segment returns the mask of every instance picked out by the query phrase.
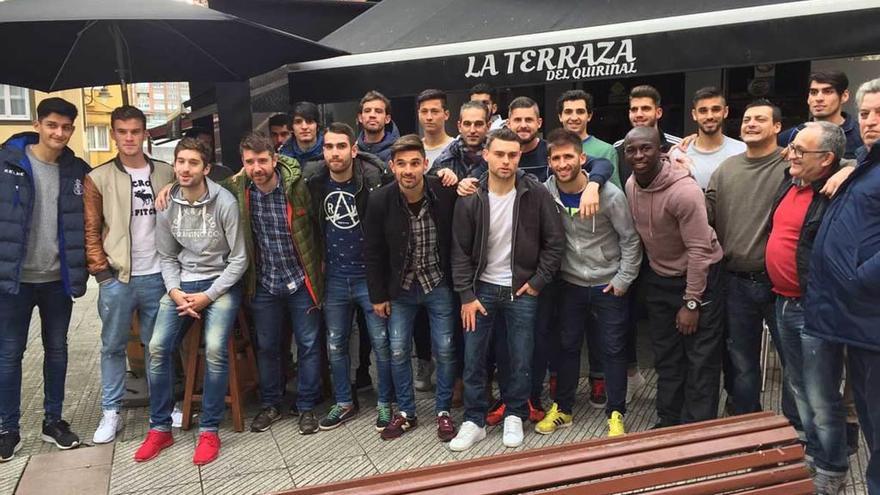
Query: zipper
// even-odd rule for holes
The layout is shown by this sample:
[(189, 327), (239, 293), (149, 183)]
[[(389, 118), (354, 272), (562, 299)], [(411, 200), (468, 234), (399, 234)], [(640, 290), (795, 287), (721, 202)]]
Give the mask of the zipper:
[(20, 204), (20, 186), (16, 183), (13, 201), (13, 208), (18, 207)]
[[(480, 233), (480, 247), (477, 266), (476, 270), (475, 270), (472, 282), (472, 288), (475, 293), (480, 270), (482, 265), (483, 255), (484, 252), (487, 248), (487, 242), (483, 242), (484, 237), (487, 237), (488, 233), (488, 222), (483, 222), (484, 218), (481, 218), (480, 224), (486, 224)], [(483, 217), (483, 198), (479, 196), (480, 204), (480, 216)], [(479, 194), (479, 189), (475, 194)]]
[[(515, 249), (517, 244), (516, 241), (520, 203), (521, 198), (519, 191), (515, 191), (514, 209), (512, 223), (512, 237), (511, 252), (510, 256), (511, 260), (511, 279), (513, 282), (515, 271)], [(510, 301), (514, 301), (514, 293), (518, 288), (511, 287), (510, 296)]]

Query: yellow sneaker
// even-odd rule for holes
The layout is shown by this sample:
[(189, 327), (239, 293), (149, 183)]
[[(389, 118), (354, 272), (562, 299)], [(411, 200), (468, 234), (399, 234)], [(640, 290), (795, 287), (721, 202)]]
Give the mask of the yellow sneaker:
[(608, 420), (608, 426), (609, 430), (607, 435), (609, 438), (624, 435), (626, 434), (625, 427), (623, 419), (623, 415), (617, 411), (613, 411), (610, 418)]
[(552, 407), (546, 414), (543, 420), (542, 420), (535, 425), (535, 432), (546, 435), (554, 432), (559, 428), (568, 427), (572, 425), (572, 415), (560, 412), (556, 403), (553, 403)]

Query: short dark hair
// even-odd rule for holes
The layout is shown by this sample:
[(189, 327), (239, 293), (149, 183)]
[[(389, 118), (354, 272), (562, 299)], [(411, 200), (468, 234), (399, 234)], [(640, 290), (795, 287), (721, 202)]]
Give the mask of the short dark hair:
[(134, 119), (140, 120), (146, 131), (147, 121), (145, 114), (139, 109), (131, 105), (124, 105), (114, 109), (111, 113), (111, 128), (113, 128), (115, 123), (117, 120), (124, 121)]
[(176, 159), (180, 151), (187, 150), (195, 151), (199, 153), (205, 165), (210, 165), (209, 158), (211, 150), (210, 151), (205, 143), (193, 137), (185, 137), (178, 142), (174, 149), (174, 158)]
[(508, 107), (508, 114), (512, 112), (514, 109), (527, 108), (534, 108), (540, 118), (540, 110), (536, 101), (531, 98), (526, 96), (521, 96), (516, 98), (511, 101)]
[(420, 137), (414, 134), (410, 134), (399, 137), (390, 147), (392, 161), (398, 153), (409, 151), (418, 151), (424, 159), (426, 155), (424, 145)]
[(692, 100), (692, 104), (693, 108), (696, 108), (698, 102), (705, 99), (715, 98), (720, 97), (726, 106), (726, 100), (724, 96), (721, 91), (717, 88), (713, 86), (708, 86), (698, 89), (694, 94)]
[(765, 98), (759, 98), (752, 101), (745, 107), (744, 112), (751, 108), (758, 107), (770, 107), (772, 110), (772, 123), (778, 123), (782, 121), (782, 113), (780, 108), (774, 104), (769, 100)]
[(321, 120), (318, 106), (315, 103), (307, 101), (300, 101), (294, 105), (291, 118), (291, 123), (295, 118), (299, 117), (309, 122), (315, 122), (320, 125)]
[(485, 119), (488, 121), (490, 114), (489, 110), (483, 102), (479, 101), (470, 100), (463, 103), (460, 108), (458, 121), (462, 120), (461, 119), (461, 113), (466, 110), (471, 109), (478, 109), (482, 110), (485, 114)]
[(476, 94), (489, 94), (490, 98), (493, 103), (497, 101), (497, 94), (496, 90), (489, 85), (485, 83), (478, 83), (470, 89), (468, 94), (468, 98)]
[(661, 96), (658, 90), (652, 86), (648, 85), (639, 85), (632, 88), (629, 95), (629, 99), (631, 100), (635, 98), (651, 98), (653, 101), (656, 107), (661, 107)]
[(848, 77), (844, 72), (836, 70), (829, 70), (827, 71), (820, 71), (812, 72), (809, 76), (808, 84), (814, 82), (831, 85), (839, 96), (848, 89), (849, 83)]
[(417, 110), (423, 102), (433, 100), (440, 100), (443, 109), (448, 111), (447, 102), (447, 96), (445, 92), (441, 90), (437, 89), (426, 89), (419, 94), (416, 99), (416, 104)]
[(40, 121), (47, 117), (52, 113), (55, 113), (70, 118), (72, 121), (76, 119), (78, 115), (78, 111), (75, 105), (59, 97), (52, 97), (42, 100), (37, 107), (37, 120)]
[(374, 90), (370, 90), (362, 97), (359, 103), (358, 110), (358, 114), (362, 113), (364, 104), (368, 102), (376, 100), (380, 100), (384, 103), (385, 107), (386, 114), (391, 114), (391, 101), (383, 94), (378, 91)]
[(502, 127), (497, 129), (493, 130), (488, 133), (486, 142), (485, 149), (489, 149), (492, 142), (497, 139), (498, 140), (513, 142), (520, 142), (515, 132), (507, 127)]
[(268, 127), (275, 127), (279, 126), (290, 127), (292, 120), (290, 115), (285, 113), (278, 113), (271, 116), (268, 121)]
[(594, 108), (592, 95), (582, 90), (577, 89), (575, 90), (569, 90), (562, 93), (557, 101), (557, 114), (561, 115), (564, 107), (564, 102), (569, 101), (574, 101), (583, 100), (585, 103), (587, 112), (592, 113)]
[(547, 142), (548, 156), (554, 148), (570, 145), (574, 147), (577, 152), (583, 152), (583, 142), (577, 134), (564, 128), (556, 128), (548, 134), (545, 140)]
[(248, 150), (257, 153), (269, 152), (271, 155), (275, 155), (275, 148), (273, 143), (265, 134), (258, 132), (247, 132), (240, 141), (239, 152), (243, 153), (244, 150)]
[(343, 134), (347, 136), (349, 141), (349, 144), (352, 145), (356, 144), (355, 132), (352, 127), (345, 123), (341, 122), (332, 122), (325, 128), (325, 133)]
[(194, 126), (184, 132), (183, 136), (186, 138), (196, 138), (200, 135), (205, 134), (212, 136), (212, 140), (214, 134), (212, 130), (205, 127), (199, 126)]

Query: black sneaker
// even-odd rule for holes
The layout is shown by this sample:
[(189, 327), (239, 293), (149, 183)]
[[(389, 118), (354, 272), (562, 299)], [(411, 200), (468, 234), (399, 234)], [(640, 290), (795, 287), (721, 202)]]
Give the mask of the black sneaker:
[(331, 430), (336, 428), (343, 423), (356, 417), (358, 410), (354, 405), (342, 406), (334, 404), (331, 408), (326, 417), (319, 422), (319, 430)]
[(390, 406), (377, 406), (377, 419), (375, 425), (376, 430), (381, 432), (390, 424), (392, 417), (392, 410)]
[(54, 443), (60, 449), (65, 450), (74, 448), (80, 445), (80, 440), (78, 436), (70, 430), (70, 424), (63, 420), (58, 420), (51, 422), (43, 422), (42, 431), (42, 440), (49, 443)]
[(362, 368), (358, 367), (356, 371), (356, 376), (355, 381), (352, 385), (352, 388), (356, 391), (361, 392), (369, 390), (372, 388), (372, 381), (371, 377), (369, 373), (369, 368)]
[(0, 433), (0, 462), (6, 462), (14, 458), (15, 453), (21, 449), (22, 445), (20, 435), (16, 430), (12, 432), (6, 432)]
[(269, 406), (261, 410), (253, 420), (251, 426), (251, 432), (263, 432), (269, 429), (273, 423), (279, 421), (282, 417), (280, 411), (275, 406)]
[(319, 428), (319, 423), (313, 411), (306, 411), (301, 413), (299, 419), (299, 433), (303, 435), (313, 434), (317, 432)]

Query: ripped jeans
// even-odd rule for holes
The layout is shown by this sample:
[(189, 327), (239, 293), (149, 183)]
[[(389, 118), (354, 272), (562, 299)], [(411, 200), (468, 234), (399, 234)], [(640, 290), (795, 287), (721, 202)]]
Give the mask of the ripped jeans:
[(409, 290), (401, 292), (397, 299), (391, 300), (391, 315), (389, 319), (389, 336), (391, 351), (391, 369), (399, 407), (410, 419), (416, 416), (413, 382), (412, 359), (413, 325), (419, 308), (424, 307), (428, 314), (433, 355), (437, 365), (436, 382), (435, 413), (451, 410), (452, 392), (455, 375), (455, 352), (452, 335), (455, 330), (455, 297), (450, 287), (443, 282), (425, 295), (418, 283), (414, 281)]
[(303, 287), (291, 294), (275, 296), (259, 284), (250, 305), (252, 310), (257, 340), (260, 395), (262, 407), (279, 407), (285, 388), (282, 378), (280, 348), (283, 334), (291, 330), (283, 327), (285, 312), (289, 314), (294, 337), (297, 346), (298, 382), (296, 407), (301, 413), (313, 410), (320, 398), (320, 343), (319, 339), (320, 313), (307, 289)]

